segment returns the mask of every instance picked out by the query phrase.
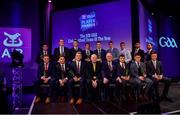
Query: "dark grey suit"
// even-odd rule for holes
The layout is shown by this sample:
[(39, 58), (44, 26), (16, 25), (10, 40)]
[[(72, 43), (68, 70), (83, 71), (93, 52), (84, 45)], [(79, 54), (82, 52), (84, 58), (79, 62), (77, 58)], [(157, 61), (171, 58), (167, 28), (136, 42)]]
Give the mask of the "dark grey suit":
[(149, 92), (149, 91), (153, 84), (153, 81), (150, 79), (146, 77), (145, 78), (145, 80), (143, 81), (139, 79), (139, 75), (140, 76), (146, 76), (146, 68), (144, 63), (142, 62), (140, 62), (140, 66), (138, 67), (136, 63), (133, 61), (130, 66), (130, 69), (131, 75), (134, 79), (137, 85), (138, 94), (140, 94), (142, 85), (143, 85), (143, 88), (146, 94), (146, 96)]

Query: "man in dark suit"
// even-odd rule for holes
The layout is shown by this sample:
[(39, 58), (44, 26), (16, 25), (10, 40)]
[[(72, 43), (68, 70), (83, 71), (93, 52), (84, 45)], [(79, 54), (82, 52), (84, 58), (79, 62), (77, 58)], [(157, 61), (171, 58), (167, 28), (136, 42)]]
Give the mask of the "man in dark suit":
[[(135, 81), (137, 85), (137, 88), (139, 99), (144, 99), (148, 100), (149, 98), (149, 93), (151, 92), (149, 92), (153, 84), (153, 81), (150, 79), (146, 77), (146, 67), (144, 63), (140, 61), (141, 59), (141, 55), (139, 54), (135, 54), (134, 61), (131, 63), (130, 68), (131, 75)], [(142, 88), (143, 90), (141, 90)], [(141, 92), (143, 91), (143, 93)]]
[(113, 57), (114, 62), (115, 61), (118, 61), (119, 54), (119, 50), (118, 49), (114, 47), (113, 42), (114, 41), (109, 41), (108, 46), (109, 44), (109, 49), (107, 49), (107, 54), (108, 52), (112, 53)]
[(85, 44), (85, 51), (84, 49), (82, 55), (83, 53), (83, 60), (87, 62), (91, 61), (90, 60), (90, 58), (93, 53), (92, 49), (91, 51), (90, 48), (90, 44), (91, 43), (87, 42)]
[(94, 50), (94, 52), (98, 57), (97, 61), (100, 61), (101, 63), (105, 61), (106, 59), (106, 51), (105, 50), (101, 48), (101, 41), (97, 41), (96, 46), (96, 50)]
[(121, 80), (117, 80), (117, 77), (116, 72), (117, 74), (116, 70), (117, 71), (116, 67), (116, 63), (113, 61), (113, 57), (111, 53), (107, 53), (106, 56), (106, 62), (103, 63), (102, 69), (103, 85), (105, 93), (104, 95), (105, 97), (104, 96), (105, 100), (109, 99), (108, 100), (113, 98), (114, 94), (113, 96), (114, 92), (110, 92), (113, 90), (110, 90), (111, 85), (115, 85), (115, 87), (119, 85), (121, 82)]
[(46, 104), (50, 103), (50, 99), (52, 91), (53, 83), (54, 79), (53, 68), (54, 70), (53, 64), (49, 62), (49, 57), (48, 55), (44, 55), (43, 58), (43, 62), (39, 65), (38, 72), (38, 80), (35, 82), (36, 94), (37, 97), (36, 98), (35, 103), (37, 103), (42, 99), (40, 98), (42, 94), (40, 92), (41, 88), (39, 87), (43, 84), (49, 84), (50, 86), (48, 92), (46, 92), (47, 97), (46, 98), (45, 102)]
[(97, 62), (97, 56), (96, 54), (92, 54), (91, 56), (91, 60), (87, 65), (87, 78), (88, 88), (90, 92), (89, 95), (90, 93), (90, 99), (93, 101), (98, 101), (100, 97), (100, 84), (102, 80), (101, 75), (101, 64), (98, 60)]
[(56, 61), (60, 59), (58, 58), (62, 55), (63, 55), (68, 63), (69, 59), (69, 49), (68, 48), (64, 46), (64, 41), (65, 40), (61, 39), (59, 41), (59, 47), (55, 48), (54, 51), (54, 57)]
[[(134, 87), (135, 87), (136, 84), (132, 77), (130, 77), (130, 71), (129, 64), (125, 62), (125, 54), (124, 56), (123, 54), (119, 56), (119, 61), (117, 65), (117, 80), (116, 78), (117, 82), (119, 79), (121, 84), (122, 82), (122, 99), (128, 99), (132, 100), (132, 98), (130, 94), (131, 93), (132, 93), (131, 89), (129, 93), (127, 91), (127, 83), (131, 84), (133, 88)], [(117, 93), (117, 97), (120, 97), (120, 95), (118, 91)]]
[(58, 61), (55, 66), (55, 78), (56, 90), (58, 93), (60, 103), (61, 102), (63, 102), (67, 100), (68, 95), (67, 94), (68, 88), (67, 81), (68, 83), (70, 69), (69, 65), (66, 63), (65, 62), (65, 56), (61, 55)]
[(48, 49), (49, 49), (48, 44), (47, 43), (43, 43), (42, 46), (41, 50), (36, 60), (37, 63), (39, 64), (43, 62), (43, 56), (45, 55), (49, 55), (50, 57), (50, 59), (52, 59), (51, 54)]
[(164, 84), (164, 87), (161, 97), (162, 100), (164, 100), (168, 101), (173, 102), (170, 98), (167, 97), (171, 81), (169, 78), (163, 76), (163, 71), (161, 62), (157, 60), (157, 54), (156, 52), (152, 52), (151, 55), (151, 60), (146, 63), (147, 72), (147, 76), (154, 81), (154, 85), (156, 97), (158, 100), (159, 98), (158, 83), (161, 82), (165, 83)]
[(77, 52), (81, 52), (82, 54), (82, 49), (78, 47), (78, 40), (76, 38), (73, 42), (73, 46), (70, 50), (70, 61), (75, 61), (75, 59), (74, 59)]
[(132, 50), (132, 54), (131, 54), (133, 58), (137, 53), (141, 56), (141, 62), (144, 62), (145, 57), (144, 54), (144, 50), (140, 49), (140, 42), (136, 42), (138, 43), (135, 43), (135, 49)]
[(86, 73), (86, 63), (82, 61), (81, 62), (82, 56), (81, 52), (77, 52), (75, 56), (75, 62), (74, 60), (71, 64), (71, 77), (69, 81), (69, 90), (70, 104), (74, 104), (74, 98), (72, 94), (72, 90), (73, 90), (75, 84), (79, 84), (81, 86), (79, 87), (80, 89), (78, 93), (79, 95), (77, 102), (76, 100), (76, 104), (81, 104), (82, 102), (82, 92), (84, 85), (84, 81)]
[(146, 62), (151, 60), (151, 54), (153, 51), (153, 45), (150, 43), (148, 43), (147, 46), (147, 52), (145, 54), (145, 58)]

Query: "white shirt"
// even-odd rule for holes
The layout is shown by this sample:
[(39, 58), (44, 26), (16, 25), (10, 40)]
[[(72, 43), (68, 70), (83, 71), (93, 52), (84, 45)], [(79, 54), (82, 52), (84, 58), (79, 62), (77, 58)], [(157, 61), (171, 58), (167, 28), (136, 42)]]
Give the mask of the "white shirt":
[(120, 55), (124, 55), (125, 57), (125, 62), (128, 63), (132, 60), (131, 54), (129, 50), (125, 49), (121, 50), (120, 48)]

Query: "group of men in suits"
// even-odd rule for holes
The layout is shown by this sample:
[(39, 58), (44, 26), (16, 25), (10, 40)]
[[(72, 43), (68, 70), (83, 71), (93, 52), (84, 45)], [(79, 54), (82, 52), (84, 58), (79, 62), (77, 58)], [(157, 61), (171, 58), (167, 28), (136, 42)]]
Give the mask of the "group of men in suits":
[[(166, 100), (173, 101), (167, 97), (168, 91), (170, 84), (170, 79), (163, 76), (162, 66), (161, 62), (157, 60), (157, 53), (152, 50), (152, 44), (149, 43), (147, 46), (148, 51), (146, 54), (140, 47), (140, 43), (135, 43), (135, 49), (130, 54), (130, 50), (125, 49), (125, 43), (123, 42), (120, 43), (120, 51), (116, 48), (113, 47), (113, 43), (111, 40), (109, 43), (109, 49), (104, 51), (99, 40), (96, 44), (96, 50), (92, 51), (90, 48), (90, 43), (85, 43), (85, 49), (83, 50), (78, 47), (78, 41), (74, 40), (71, 50), (64, 46), (64, 40), (60, 38), (59, 43), (59, 47), (54, 49), (54, 54), (52, 57), (48, 52), (48, 44), (43, 44), (42, 50), (38, 59), (39, 66), (38, 75), (38, 79), (35, 84), (36, 92), (36, 98), (35, 103), (38, 103), (41, 99), (41, 84), (49, 84), (49, 89), (47, 93), (45, 103), (50, 103), (51, 96), (54, 90), (58, 92), (59, 100), (62, 102), (69, 99), (70, 104), (82, 104), (83, 94), (84, 88), (87, 88), (88, 96), (90, 100), (95, 101), (100, 100), (101, 96), (101, 91), (103, 91), (104, 100), (112, 99), (114, 96), (119, 98), (122, 97), (128, 99), (132, 99), (130, 93), (127, 93), (127, 84), (130, 84), (132, 86), (131, 90), (132, 92), (136, 91), (137, 93), (138, 99), (143, 99), (147, 100), (151, 98), (152, 91), (157, 99), (159, 99), (158, 83), (161, 81), (165, 83), (163, 92), (161, 98)], [(74, 94), (74, 91), (75, 86), (79, 87), (77, 99), (76, 101)], [(114, 92), (111, 91), (113, 86)]]

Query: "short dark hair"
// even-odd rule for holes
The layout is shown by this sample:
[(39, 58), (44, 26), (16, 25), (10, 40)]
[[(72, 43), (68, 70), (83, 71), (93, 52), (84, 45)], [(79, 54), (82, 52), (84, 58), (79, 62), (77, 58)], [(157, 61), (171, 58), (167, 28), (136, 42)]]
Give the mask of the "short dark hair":
[(153, 45), (153, 44), (149, 42), (148, 41), (147, 46), (149, 43), (152, 47)]
[(157, 52), (153, 51), (152, 50), (151, 55), (153, 54), (157, 54)]
[(44, 43), (43, 41), (42, 46), (47, 45), (48, 47), (48, 45), (45, 41)]
[(122, 44), (125, 44), (125, 42), (120, 42), (120, 46)]
[(124, 56), (126, 55), (122, 54), (118, 57), (120, 58), (121, 57), (126, 57)]
[(135, 57), (136, 56), (140, 56), (141, 57), (140, 53), (137, 53), (133, 56)]
[(89, 41), (88, 43), (87, 41), (85, 44), (86, 47), (87, 44), (90, 45)]
[(43, 55), (43, 59), (45, 57), (51, 57), (48, 55)]
[(114, 42), (112, 41), (111, 39), (108, 43), (109, 44)]
[(78, 42), (77, 38), (76, 40), (75, 38), (73, 42)]
[(101, 43), (101, 41), (97, 41), (96, 44), (99, 43)]

